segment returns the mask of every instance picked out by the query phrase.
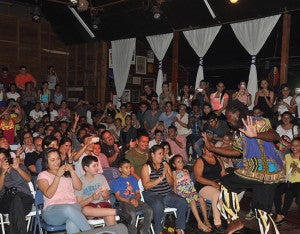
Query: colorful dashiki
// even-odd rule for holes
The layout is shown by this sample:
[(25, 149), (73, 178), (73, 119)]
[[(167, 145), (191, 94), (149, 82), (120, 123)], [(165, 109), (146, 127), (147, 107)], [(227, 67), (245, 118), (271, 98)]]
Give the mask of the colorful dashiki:
[[(282, 161), (279, 156), (276, 152), (274, 144), (260, 139), (254, 138), (249, 138), (242, 134), (241, 136), (236, 138), (233, 143), (232, 146), (236, 151), (240, 152), (243, 156), (241, 160), (235, 173), (236, 174), (246, 179), (255, 180), (266, 183), (271, 183), (278, 182), (284, 180), (284, 167)], [(272, 128), (269, 120), (264, 118), (258, 117), (253, 117), (253, 122), (256, 127), (258, 132), (265, 132)]]

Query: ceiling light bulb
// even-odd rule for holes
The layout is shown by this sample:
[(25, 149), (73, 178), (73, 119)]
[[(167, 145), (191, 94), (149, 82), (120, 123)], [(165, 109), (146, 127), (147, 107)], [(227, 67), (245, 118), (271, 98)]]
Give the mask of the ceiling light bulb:
[(239, 1), (237, 0), (230, 0), (230, 3), (235, 4)]

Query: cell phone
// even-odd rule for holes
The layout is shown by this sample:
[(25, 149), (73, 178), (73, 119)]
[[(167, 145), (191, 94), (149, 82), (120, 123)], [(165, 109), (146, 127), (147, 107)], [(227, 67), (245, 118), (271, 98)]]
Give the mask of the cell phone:
[(202, 92), (204, 90), (200, 88), (196, 89), (200, 92)]
[(11, 105), (16, 106), (17, 104), (17, 102), (15, 101), (11, 103), (13, 104)]
[(3, 89), (4, 85), (2, 84), (0, 84), (0, 89)]
[(91, 141), (92, 143), (96, 143), (100, 141), (100, 138), (98, 137), (93, 137)]
[(296, 88), (295, 91), (297, 94), (300, 93), (300, 88)]

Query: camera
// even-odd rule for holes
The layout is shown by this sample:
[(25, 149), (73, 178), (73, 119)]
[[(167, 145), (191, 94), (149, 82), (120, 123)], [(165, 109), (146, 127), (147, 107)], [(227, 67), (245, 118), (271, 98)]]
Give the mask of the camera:
[(9, 157), (11, 158), (7, 158), (9, 159), (7, 160), (9, 164), (13, 164), (13, 158)]

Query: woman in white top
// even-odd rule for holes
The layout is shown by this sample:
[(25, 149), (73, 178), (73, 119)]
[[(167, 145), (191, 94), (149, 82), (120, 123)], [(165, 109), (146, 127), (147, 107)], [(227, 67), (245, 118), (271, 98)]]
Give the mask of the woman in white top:
[(296, 137), (298, 137), (298, 126), (293, 124), (292, 121), (293, 117), (291, 113), (287, 111), (288, 112), (284, 112), (281, 116), (282, 116), (282, 124), (281, 124), (277, 127), (276, 131), (280, 136), (281, 137), (284, 135), (288, 136), (291, 140)]
[(181, 104), (185, 104), (188, 110), (191, 110), (191, 101), (192, 103), (193, 96), (194, 95), (190, 94), (190, 90), (188, 85), (184, 85), (181, 91), (179, 96), (177, 97), (177, 101), (179, 105)]
[(295, 108), (295, 110), (297, 109), (298, 118), (300, 118), (300, 88), (296, 88), (295, 91), (295, 93), (291, 101), (291, 105)]
[(288, 111), (292, 114), (294, 115), (295, 113), (295, 108), (292, 104), (291, 102), (292, 100), (292, 96), (290, 96), (290, 90), (287, 84), (282, 84), (280, 88), (280, 95), (279, 93), (277, 100), (276, 98), (276, 103), (274, 106), (274, 112), (278, 112), (278, 114), (279, 116), (285, 112)]
[(186, 106), (185, 104), (181, 104), (179, 107), (179, 113), (174, 117), (173, 121), (177, 129), (179, 135), (187, 136), (193, 132), (190, 131), (192, 130), (188, 128), (188, 114), (186, 112)]

